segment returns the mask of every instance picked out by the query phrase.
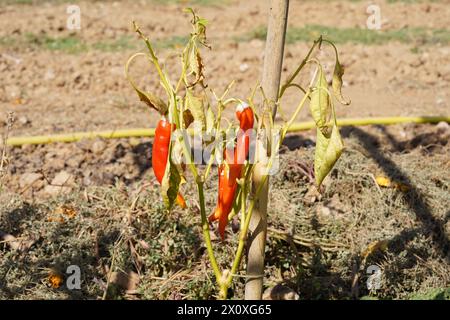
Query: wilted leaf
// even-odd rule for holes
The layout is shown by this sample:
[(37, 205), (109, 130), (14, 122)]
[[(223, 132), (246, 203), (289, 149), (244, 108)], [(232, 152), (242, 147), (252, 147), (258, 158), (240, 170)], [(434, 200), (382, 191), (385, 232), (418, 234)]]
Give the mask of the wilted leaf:
[[(179, 188), (181, 181), (181, 176), (176, 165), (172, 161), (171, 156), (169, 156), (161, 186), (161, 193), (164, 201), (168, 209), (171, 209), (177, 197)], [(172, 153), (170, 149), (169, 155)]]
[(201, 87), (206, 87), (203, 82), (204, 78), (204, 74), (203, 73), (204, 67), (202, 59), (199, 51), (196, 45), (194, 45), (189, 54), (188, 60), (190, 72), (191, 75), (192, 73), (195, 77), (194, 81), (188, 86), (192, 87), (199, 83), (203, 86)]
[(132, 84), (133, 88), (134, 88), (138, 95), (140, 100), (147, 104), (150, 107), (154, 109), (163, 115), (167, 113), (168, 107), (166, 103), (163, 100), (149, 92), (145, 92), (136, 87)]
[(201, 45), (209, 48), (206, 38), (206, 30), (207, 20), (202, 18), (198, 17), (195, 13), (191, 8), (188, 8), (184, 11), (190, 12), (193, 16), (192, 24), (193, 28), (193, 33), (191, 34), (190, 45), (187, 50), (184, 54), (184, 60), (187, 64), (189, 68), (189, 75), (193, 75), (195, 78), (189, 86), (192, 87), (199, 83), (204, 87), (207, 86), (203, 83), (204, 79), (204, 72), (203, 74), (204, 67), (202, 59), (200, 54), (199, 47)]
[(145, 54), (137, 53), (128, 59), (125, 68), (126, 77), (138, 95), (139, 99), (145, 103), (150, 107), (158, 111), (161, 115), (165, 115), (168, 111), (168, 107), (166, 103), (160, 98), (156, 96), (150, 92), (146, 92), (138, 88), (132, 79), (129, 74), (129, 66), (134, 59), (139, 56)]
[(183, 119), (185, 128), (188, 128), (190, 125), (194, 120), (194, 118), (190, 110), (188, 109), (183, 111)]
[(202, 44), (207, 47), (208, 47), (207, 43), (206, 42), (206, 25), (208, 24), (208, 20), (200, 17), (196, 15), (195, 11), (191, 8), (187, 8), (183, 11), (191, 13), (193, 17), (192, 23), (195, 37), (197, 38), (196, 41)]
[(312, 91), (311, 95), (310, 108), (312, 117), (315, 122), (317, 127), (321, 130), (323, 134), (327, 134), (329, 127), (327, 126), (331, 116), (331, 104), (330, 97), (328, 91), (328, 84), (325, 75), (321, 66), (320, 65), (319, 70), (318, 78), (315, 86)]
[(172, 164), (177, 167), (176, 168), (178, 171), (180, 175), (180, 180), (181, 178), (180, 184), (182, 184), (186, 182), (185, 175), (184, 177), (185, 164), (183, 160), (183, 149), (182, 140), (178, 139), (173, 140), (171, 156), (172, 162)]
[(351, 101), (344, 98), (342, 94), (342, 85), (343, 83), (342, 78), (344, 74), (344, 69), (342, 65), (340, 63), (337, 54), (336, 56), (336, 62), (333, 75), (332, 82), (332, 86), (334, 94), (339, 102), (345, 105), (350, 105)]
[(187, 90), (186, 95), (186, 107), (191, 113), (195, 121), (197, 121), (201, 124), (202, 130), (206, 130), (206, 119), (203, 106), (203, 101), (202, 97), (198, 97), (193, 94), (190, 90)]
[(342, 153), (343, 149), (343, 142), (340, 135), (338, 127), (334, 124), (330, 135), (324, 135), (318, 127), (317, 134), (315, 156), (314, 164), (315, 172), (315, 177), (317, 185), (320, 186), (324, 179), (332, 169), (334, 165), (339, 158)]

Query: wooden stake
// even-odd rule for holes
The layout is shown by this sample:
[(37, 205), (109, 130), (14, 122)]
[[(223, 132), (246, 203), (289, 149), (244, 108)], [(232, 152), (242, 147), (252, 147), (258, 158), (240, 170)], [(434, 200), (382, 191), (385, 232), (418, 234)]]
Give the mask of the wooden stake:
[[(266, 130), (270, 130), (270, 116), (275, 117), (276, 113), (276, 104), (278, 97), (283, 58), (285, 38), (288, 14), (289, 0), (270, 0), (270, 8), (265, 53), (262, 81), (262, 86), (267, 99), (269, 100), (271, 111), (264, 120)], [(260, 195), (256, 201), (250, 223), (249, 230), (247, 264), (247, 279), (245, 289), (245, 300), (260, 300), (262, 297), (262, 291), (264, 268), (264, 255), (266, 242), (267, 226), (268, 179), (266, 179)], [(266, 166), (256, 163), (253, 174), (252, 187), (254, 193), (264, 178)], [(269, 141), (271, 132), (267, 131)]]

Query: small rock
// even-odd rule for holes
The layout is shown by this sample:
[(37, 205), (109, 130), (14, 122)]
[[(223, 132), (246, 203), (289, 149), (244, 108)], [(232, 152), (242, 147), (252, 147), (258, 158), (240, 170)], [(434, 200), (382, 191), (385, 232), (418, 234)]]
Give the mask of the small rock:
[(21, 188), (25, 188), (39, 180), (43, 178), (42, 174), (38, 173), (26, 173), (22, 174), (19, 180), (19, 184)]
[(22, 125), (26, 125), (32, 122), (26, 117), (24, 116), (22, 116), (18, 118), (18, 122)]
[(60, 171), (51, 182), (51, 184), (46, 186), (44, 190), (45, 193), (52, 196), (55, 195), (62, 193), (67, 193), (71, 191), (72, 190), (72, 186), (74, 182), (74, 176), (71, 174), (65, 171)]
[(246, 63), (244, 63), (240, 65), (239, 68), (240, 71), (243, 72), (247, 71), (249, 69), (249, 65)]
[(85, 156), (81, 154), (77, 154), (79, 155), (75, 155), (69, 158), (65, 161), (65, 165), (69, 167), (75, 168), (79, 168), (84, 161), (85, 160)]
[(132, 293), (137, 290), (138, 285), (140, 279), (138, 274), (132, 271), (126, 273), (122, 271), (118, 271), (120, 272), (113, 272), (111, 275), (111, 283), (113, 283), (117, 285), (121, 288), (125, 290), (130, 293)]
[(450, 127), (449, 123), (448, 123), (444, 121), (440, 121), (436, 126), (438, 133), (442, 134), (449, 133), (450, 131)]
[(20, 93), (21, 91), (20, 87), (13, 85), (11, 86), (6, 86), (5, 89), (6, 92), (10, 98), (11, 99), (19, 98), (20, 97)]
[(45, 74), (44, 79), (47, 80), (51, 80), (55, 79), (55, 74), (53, 70), (51, 69), (49, 69)]
[(106, 144), (103, 140), (97, 139), (99, 140), (94, 141), (91, 146), (90, 149), (94, 154), (99, 154), (103, 152), (106, 148)]

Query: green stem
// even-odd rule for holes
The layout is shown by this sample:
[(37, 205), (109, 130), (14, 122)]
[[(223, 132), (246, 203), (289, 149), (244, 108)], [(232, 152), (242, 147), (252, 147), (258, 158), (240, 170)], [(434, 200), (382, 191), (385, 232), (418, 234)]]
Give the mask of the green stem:
[(302, 69), (307, 63), (309, 59), (309, 58), (317, 44), (321, 43), (322, 41), (322, 37), (318, 38), (320, 39), (315, 40), (313, 45), (310, 49), (308, 53), (302, 62), (291, 76), (281, 88), (280, 91), (279, 98), (280, 100), (286, 90), (297, 76)]
[(199, 195), (200, 209), (201, 213), (202, 229), (205, 242), (210, 262), (214, 272), (216, 279), (217, 284), (218, 284), (222, 290), (222, 279), (221, 281), (222, 274), (216, 260), (214, 253), (210, 236), (210, 231), (208, 222), (206, 214), (205, 204), (204, 189), (203, 184), (205, 183), (202, 181), (197, 181), (197, 186)]

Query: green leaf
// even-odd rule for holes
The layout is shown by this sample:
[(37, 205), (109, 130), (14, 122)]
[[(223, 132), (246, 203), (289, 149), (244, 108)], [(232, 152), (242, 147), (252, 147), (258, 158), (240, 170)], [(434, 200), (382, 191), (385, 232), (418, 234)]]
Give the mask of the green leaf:
[(332, 82), (332, 86), (334, 94), (339, 102), (344, 105), (348, 105), (352, 102), (348, 98), (348, 100), (343, 97), (342, 92), (342, 85), (343, 83), (342, 78), (344, 74), (344, 67), (340, 64), (337, 54), (336, 57), (336, 62), (333, 75)]
[(324, 179), (332, 169), (334, 165), (341, 155), (344, 147), (342, 139), (340, 135), (338, 127), (334, 124), (329, 135), (323, 134), (322, 130), (317, 127), (317, 134), (315, 156), (314, 165), (315, 173), (315, 177), (317, 185), (320, 186)]
[(167, 163), (165, 173), (162, 181), (161, 188), (161, 193), (166, 207), (170, 210), (173, 206), (177, 197), (179, 188), (182, 178), (178, 170), (177, 166), (173, 163), (169, 152), (169, 159)]
[(186, 109), (190, 111), (195, 121), (197, 121), (201, 124), (202, 130), (206, 130), (206, 117), (204, 111), (203, 99), (202, 97), (198, 97), (193, 94), (191, 90), (188, 89), (186, 92)]
[(321, 130), (323, 134), (327, 134), (329, 127), (327, 126), (331, 115), (331, 104), (330, 97), (328, 91), (328, 84), (325, 75), (321, 66), (319, 66), (319, 72), (317, 81), (314, 88), (312, 89), (310, 105), (311, 114), (315, 122), (317, 127)]

